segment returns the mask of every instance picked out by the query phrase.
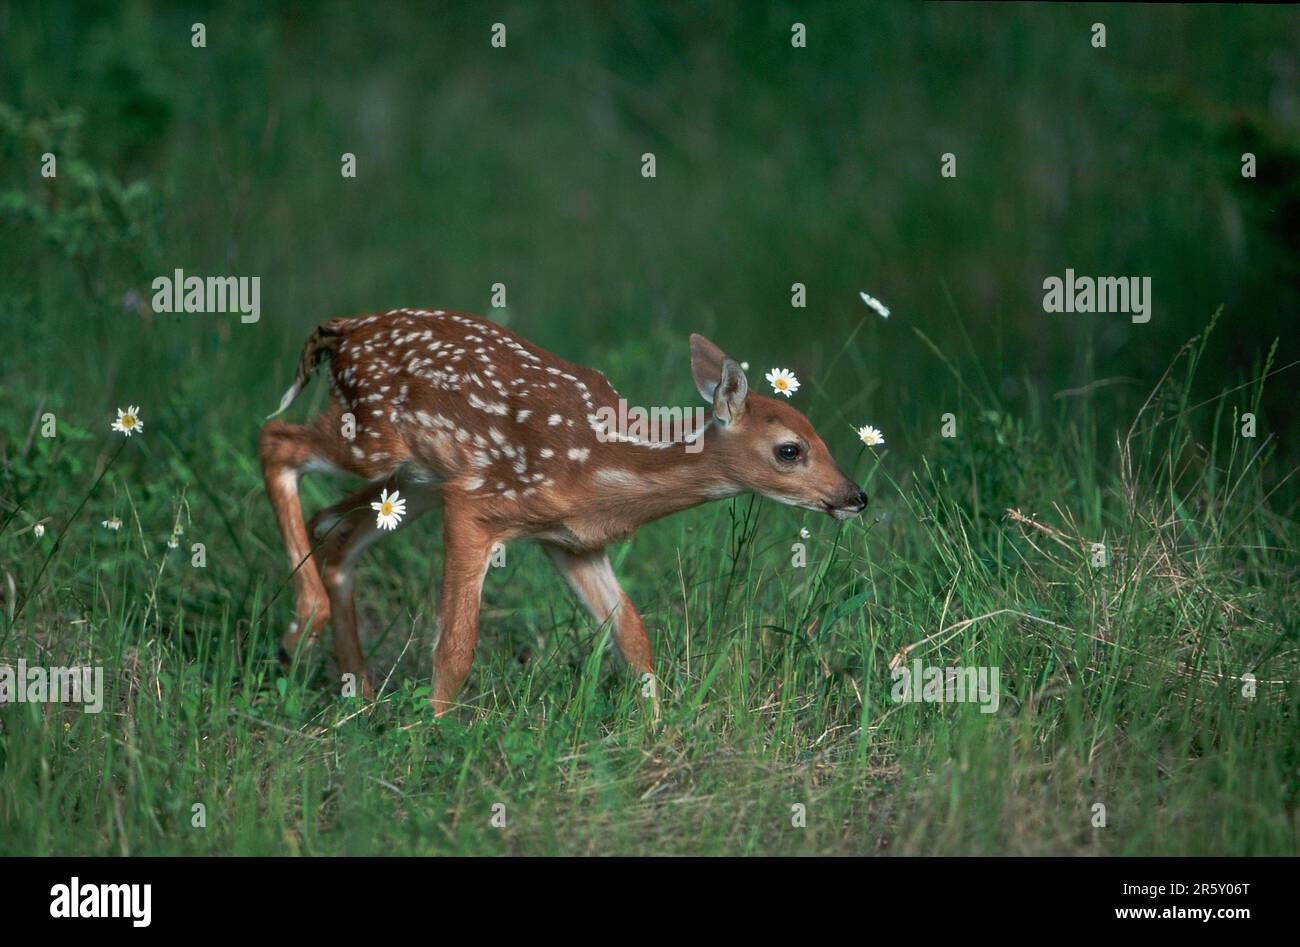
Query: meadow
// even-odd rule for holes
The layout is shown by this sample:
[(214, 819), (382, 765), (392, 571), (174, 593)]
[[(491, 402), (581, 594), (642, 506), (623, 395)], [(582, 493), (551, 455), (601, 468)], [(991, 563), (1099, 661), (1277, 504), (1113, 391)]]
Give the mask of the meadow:
[[(844, 4), (560, 5), (313, 6), (52, 3), (0, 8), (0, 664), (104, 667), (103, 712), (44, 702), (0, 706), (0, 854), (936, 854), (1293, 855), (1300, 781), (1296, 376), (1300, 366), (1300, 13), (1286, 8)], [(284, 670), (276, 646), (293, 613), (288, 573), (255, 456), (257, 430), (291, 380), (304, 337), (323, 319), (404, 306), (478, 311), (566, 358), (600, 368), (634, 404), (695, 406), (686, 336), (698, 330), (747, 363), (756, 389), (769, 366), (791, 367), (804, 384), (792, 400), (872, 499), (865, 515), (844, 523), (745, 496), (649, 524), (611, 556), (653, 639), (663, 710), (660, 723), (538, 549), (518, 544), (487, 577), (476, 665), (456, 711), (435, 721), (427, 703), (441, 552), (438, 513), (367, 552), (356, 582), (363, 640), (381, 691), (374, 702), (341, 695), (327, 649)], [(1041, 281), (1066, 271), (1151, 277), (1153, 317), (1044, 312)], [(151, 280), (175, 271), (261, 277), (261, 317), (153, 311)], [(918, 659), (929, 665), (998, 668), (999, 706), (897, 701), (891, 669)], [(326, 405), (329, 387), (318, 377), (288, 414), (299, 422)], [(338, 483), (306, 479), (309, 512), (341, 496)], [(109, 422), (137, 404), (144, 430), (126, 439)], [(865, 448), (853, 427), (880, 427), (886, 444)], [(863, 305), (859, 290), (886, 302), (888, 320)], [(791, 23), (807, 24), (807, 47), (791, 46)], [(489, 45), (496, 21), (509, 26), (505, 48)]]

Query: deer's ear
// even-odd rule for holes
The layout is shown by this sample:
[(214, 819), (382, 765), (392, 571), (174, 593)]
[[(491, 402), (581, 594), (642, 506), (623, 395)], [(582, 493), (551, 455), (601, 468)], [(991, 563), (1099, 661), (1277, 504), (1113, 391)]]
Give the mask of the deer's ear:
[(692, 376), (698, 391), (706, 402), (712, 404), (714, 400), (715, 391), (722, 376), (723, 364), (727, 357), (717, 346), (699, 334), (691, 334), (690, 339), (691, 365)]
[(729, 357), (724, 357), (721, 373), (721, 379), (714, 393), (713, 402), (713, 416), (723, 423), (729, 425), (736, 423), (744, 412), (746, 398), (749, 390), (746, 376), (739, 363)]

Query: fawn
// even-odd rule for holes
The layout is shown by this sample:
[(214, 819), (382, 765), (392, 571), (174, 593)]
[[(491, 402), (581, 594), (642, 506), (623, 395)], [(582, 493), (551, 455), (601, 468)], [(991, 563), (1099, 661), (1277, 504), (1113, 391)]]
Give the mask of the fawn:
[[(304, 634), (311, 645), (331, 618), (338, 670), (357, 675), (366, 696), (373, 696), (358, 638), (351, 573), (358, 554), (383, 535), (371, 506), (384, 488), (398, 487), (408, 506), (403, 528), (442, 500), (444, 557), (437, 642), (433, 654), (433, 708), (439, 717), (449, 709), (470, 668), (477, 639), (481, 588), (494, 547), (514, 539), (536, 539), (596, 622), (610, 621), (616, 651), (638, 676), (653, 675), (651, 649), (642, 621), (614, 576), (605, 548), (643, 524), (708, 501), (750, 492), (845, 519), (863, 511), (867, 497), (836, 465), (805, 416), (785, 403), (750, 392), (742, 366), (700, 335), (690, 336), (691, 372), (700, 394), (713, 408), (696, 444), (638, 440), (601, 429), (597, 411), (617, 405), (620, 397), (600, 372), (567, 362), (485, 319), (460, 313), (406, 309), (322, 323), (304, 344), (295, 379), (272, 418), (291, 406), (323, 358), (328, 358), (333, 402), (313, 423), (299, 426), (268, 419), (259, 436), (259, 459), (293, 574), (296, 619), (280, 642), (285, 653), (294, 654)], [(304, 523), (298, 492), (299, 478), (309, 472), (356, 475), (370, 484)]]

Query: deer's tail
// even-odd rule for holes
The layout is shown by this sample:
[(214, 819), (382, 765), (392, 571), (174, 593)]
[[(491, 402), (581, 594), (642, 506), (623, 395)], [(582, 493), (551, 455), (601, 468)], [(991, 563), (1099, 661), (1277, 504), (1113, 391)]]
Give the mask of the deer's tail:
[(301, 354), (293, 385), (285, 392), (276, 411), (268, 416), (267, 420), (274, 418), (289, 408), (309, 382), (319, 362), (323, 359), (332, 357), (339, 343), (346, 334), (345, 326), (349, 319), (333, 319), (320, 324), (306, 341)]

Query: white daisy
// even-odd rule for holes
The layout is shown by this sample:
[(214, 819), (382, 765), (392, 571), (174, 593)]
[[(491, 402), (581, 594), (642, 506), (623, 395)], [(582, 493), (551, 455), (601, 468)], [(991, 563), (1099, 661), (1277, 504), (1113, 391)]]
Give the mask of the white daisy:
[(37, 522), (33, 527), (33, 532), (36, 537), (39, 538), (43, 536), (45, 532), (45, 524)]
[(122, 521), (115, 517), (102, 521), (103, 527), (112, 531), (116, 531), (120, 529), (122, 525)]
[(890, 315), (890, 310), (876, 298), (861, 290), (859, 294), (865, 304), (876, 312), (883, 318), (888, 319)]
[(397, 490), (390, 494), (385, 488), (382, 492), (380, 501), (371, 504), (373, 510), (377, 511), (377, 527), (388, 530), (394, 530), (399, 524), (406, 511), (405, 500), (401, 499)]
[(805, 527), (800, 529), (799, 535), (801, 539), (806, 540), (810, 538), (810, 534), (809, 530)]
[(111, 430), (122, 433), (128, 437), (137, 432), (142, 432), (143, 424), (138, 415), (139, 406), (129, 406), (127, 410), (117, 409), (117, 419), (111, 423)]
[(866, 446), (879, 446), (884, 444), (885, 440), (881, 431), (869, 425), (854, 429), (857, 435)]
[(794, 374), (786, 369), (774, 368), (763, 377), (771, 384), (775, 393), (782, 394), (788, 398), (792, 396), (793, 392), (798, 390), (800, 384)]

